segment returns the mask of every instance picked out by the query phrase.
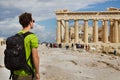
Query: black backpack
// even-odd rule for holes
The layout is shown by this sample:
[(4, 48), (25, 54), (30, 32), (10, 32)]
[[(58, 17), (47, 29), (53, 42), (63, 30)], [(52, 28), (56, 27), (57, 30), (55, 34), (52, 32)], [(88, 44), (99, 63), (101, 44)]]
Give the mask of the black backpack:
[(28, 32), (27, 32), (23, 34), (16, 34), (12, 36), (7, 38), (6, 43), (6, 48), (4, 52), (4, 61), (5, 67), (11, 71), (11, 74), (9, 78), (10, 80), (11, 78), (12, 77), (14, 73), (12, 73), (16, 70), (20, 70), (23, 69), (27, 71), (32, 73), (33, 75), (33, 71), (27, 63), (29, 59), (30, 59), (32, 54), (31, 53), (29, 57), (26, 61), (26, 56), (24, 44), (24, 39), (27, 35), (32, 34), (34, 33)]

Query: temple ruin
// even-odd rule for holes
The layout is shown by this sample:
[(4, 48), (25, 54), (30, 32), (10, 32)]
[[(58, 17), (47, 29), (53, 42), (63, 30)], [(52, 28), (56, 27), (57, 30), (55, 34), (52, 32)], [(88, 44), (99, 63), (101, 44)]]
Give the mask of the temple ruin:
[[(116, 8), (108, 8), (107, 11), (93, 12), (94, 11), (89, 12), (85, 11), (87, 12), (71, 12), (68, 10), (57, 10), (56, 13), (57, 24), (56, 39), (56, 43), (66, 43), (64, 44), (69, 43), (67, 44), (75, 43), (79, 43), (83, 42), (85, 44), (92, 43), (96, 43), (100, 41), (104, 43), (120, 43), (120, 9)], [(75, 21), (74, 22), (72, 27), (69, 26), (69, 21), (71, 20)], [(90, 28), (89, 23), (90, 19), (92, 21), (92, 25)], [(79, 21), (83, 21), (83, 25), (80, 25)], [(101, 24), (98, 24), (98, 22), (101, 22)]]

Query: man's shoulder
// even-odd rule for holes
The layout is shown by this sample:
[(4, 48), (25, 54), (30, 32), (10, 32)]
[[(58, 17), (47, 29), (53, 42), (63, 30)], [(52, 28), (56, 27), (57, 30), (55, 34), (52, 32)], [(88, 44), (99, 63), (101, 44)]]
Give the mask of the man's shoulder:
[(36, 37), (37, 39), (37, 35), (35, 33), (29, 32), (32, 33), (28, 35), (28, 37), (33, 38), (35, 38)]
[(28, 36), (26, 36), (27, 41), (28, 39), (31, 40), (38, 40), (38, 38), (36, 34), (32, 33), (33, 34), (29, 34)]
[(30, 31), (27, 31), (21, 30), (17, 33), (20, 34), (27, 34), (27, 37), (26, 35), (25, 40), (27, 40), (38, 39), (37, 35), (34, 33)]

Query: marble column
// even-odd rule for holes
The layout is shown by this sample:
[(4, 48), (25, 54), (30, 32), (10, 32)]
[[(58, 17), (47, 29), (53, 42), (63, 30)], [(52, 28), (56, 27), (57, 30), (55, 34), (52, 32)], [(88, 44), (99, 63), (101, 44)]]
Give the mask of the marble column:
[(120, 42), (120, 19), (119, 21), (119, 44)]
[(70, 20), (65, 20), (65, 43), (69, 43), (69, 36), (68, 25), (68, 21)]
[(101, 33), (102, 42), (104, 42), (104, 20), (102, 20), (102, 35)]
[(61, 28), (60, 21), (61, 20), (57, 20), (57, 36), (56, 34), (57, 38), (56, 41), (58, 44), (61, 43), (61, 35), (60, 30), (61, 32), (60, 28), (61, 30), (60, 26)]
[(118, 35), (118, 20), (115, 20), (115, 24), (114, 28), (115, 26), (114, 33), (114, 42), (117, 43), (119, 42)]
[(88, 20), (84, 20), (84, 40), (85, 44), (88, 44)]
[(70, 40), (70, 44), (72, 41), (72, 28), (70, 26), (70, 34), (69, 38)]
[(93, 31), (93, 42), (98, 42), (98, 20), (94, 20)]
[(114, 21), (112, 20), (110, 20), (110, 37), (109, 35), (110, 39), (110, 42), (113, 43), (114, 39), (113, 41), (114, 38), (113, 33), (114, 27), (113, 29), (114, 25)]
[(75, 20), (74, 29), (75, 38), (74, 43), (78, 43), (78, 27), (79, 25), (78, 20)]
[(104, 32), (103, 30), (104, 36), (104, 41), (102, 42), (107, 43), (108, 43), (108, 21), (106, 20), (104, 20)]

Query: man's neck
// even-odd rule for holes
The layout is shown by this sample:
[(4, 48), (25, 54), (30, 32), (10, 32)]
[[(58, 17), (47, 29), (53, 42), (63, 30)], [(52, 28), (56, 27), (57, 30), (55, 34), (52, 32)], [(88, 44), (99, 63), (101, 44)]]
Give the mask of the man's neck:
[(30, 31), (30, 27), (29, 26), (22, 29), (25, 31)]

